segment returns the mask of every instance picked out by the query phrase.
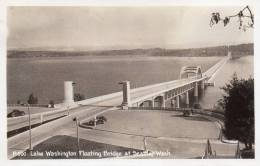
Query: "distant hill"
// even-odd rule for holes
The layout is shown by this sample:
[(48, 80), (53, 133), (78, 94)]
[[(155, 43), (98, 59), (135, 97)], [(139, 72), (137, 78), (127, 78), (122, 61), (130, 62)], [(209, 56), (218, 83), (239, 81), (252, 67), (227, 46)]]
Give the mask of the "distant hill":
[[(110, 50), (87, 51), (57, 51), (53, 50), (43, 51), (15, 50), (9, 50), (7, 53), (7, 57), (10, 58), (16, 58), (37, 57), (58, 57), (81, 56), (101, 56), (116, 55), (120, 56), (129, 55), (136, 55), (159, 56), (165, 56), (188, 57), (196, 57), (219, 56), (223, 56), (227, 55), (228, 46), (217, 46), (215, 47), (196, 48), (182, 49), (165, 49), (161, 48), (141, 49), (132, 49)], [(251, 43), (249, 44), (231, 45), (229, 49), (232, 51), (232, 56), (236, 56), (238, 57), (246, 55), (253, 55), (254, 53), (254, 45), (255, 44)]]

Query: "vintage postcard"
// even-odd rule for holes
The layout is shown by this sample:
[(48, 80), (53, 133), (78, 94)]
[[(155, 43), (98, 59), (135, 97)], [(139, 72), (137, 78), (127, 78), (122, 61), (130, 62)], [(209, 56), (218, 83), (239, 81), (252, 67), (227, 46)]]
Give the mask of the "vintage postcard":
[(31, 161), (36, 159), (64, 161), (60, 159), (111, 159), (115, 160), (124, 159), (195, 159), (199, 161), (206, 159), (232, 159), (236, 161), (246, 159), (256, 160), (255, 149), (255, 91), (254, 50), (256, 46), (254, 42), (255, 18), (256, 8), (252, 3), (231, 5), (152, 5), (119, 5), (73, 5), (67, 6), (60, 4), (36, 5), (6, 5), (6, 56), (6, 110), (2, 110), (7, 120), (5, 133), (6, 155), (8, 162), (17, 161)]

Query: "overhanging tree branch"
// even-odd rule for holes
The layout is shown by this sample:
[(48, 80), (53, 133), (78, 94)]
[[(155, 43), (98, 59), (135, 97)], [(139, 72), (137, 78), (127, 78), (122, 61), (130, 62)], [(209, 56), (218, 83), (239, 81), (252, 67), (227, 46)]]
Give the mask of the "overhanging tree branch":
[[(219, 12), (216, 12), (212, 13), (212, 16), (210, 22), (210, 27), (211, 27), (215, 24), (217, 24), (222, 21), (225, 27), (228, 24), (232, 18), (238, 17), (239, 25), (239, 29), (243, 29), (245, 32), (247, 28), (253, 28), (254, 26), (254, 16), (249, 6), (246, 6), (246, 7), (239, 11), (237, 14), (229, 16), (225, 16), (223, 20), (223, 17), (222, 19)], [(244, 22), (246, 17), (247, 19), (246, 25)]]

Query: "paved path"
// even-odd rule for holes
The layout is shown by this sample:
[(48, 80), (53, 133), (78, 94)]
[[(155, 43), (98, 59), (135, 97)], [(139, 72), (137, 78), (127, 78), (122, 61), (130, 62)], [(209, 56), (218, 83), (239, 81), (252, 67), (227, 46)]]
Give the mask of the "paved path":
[[(178, 112), (164, 112), (160, 111), (142, 112), (133, 112), (129, 111), (111, 110), (103, 115), (109, 120), (104, 124), (99, 125), (94, 129), (79, 128), (80, 138), (92, 141), (114, 145), (143, 150), (146, 148), (147, 150), (157, 152), (170, 152), (171, 156), (152, 156), (156, 158), (194, 158), (202, 155), (206, 145), (208, 135), (211, 129), (213, 136), (210, 140), (212, 147), (215, 150), (220, 154), (234, 155), (236, 148), (236, 144), (227, 144), (223, 143), (217, 139), (219, 132), (214, 122), (206, 121), (187, 120), (183, 119), (181, 124), (179, 120), (182, 117), (172, 117), (171, 114), (178, 114)], [(58, 132), (61, 135), (67, 135), (76, 137), (76, 130), (75, 125), (68, 125)], [(179, 132), (175, 132), (169, 122), (172, 123), (179, 124), (178, 128)], [(148, 124), (147, 122), (157, 117), (154, 121), (160, 122), (156, 124)], [(158, 129), (158, 126), (168, 126), (164, 131), (159, 131), (163, 129)], [(206, 132), (204, 133), (198, 130), (193, 130), (200, 127)], [(128, 125), (129, 121), (132, 121), (132, 126)], [(210, 127), (208, 129), (204, 128), (206, 124)], [(185, 135), (183, 135), (183, 130), (187, 130)], [(145, 119), (142, 115), (146, 114), (147, 118)], [(137, 123), (142, 119), (143, 119), (143, 123)], [(120, 115), (126, 115), (120, 118), (119, 118)], [(172, 119), (167, 119), (165, 116), (167, 116)], [(189, 131), (186, 127), (190, 127)], [(143, 131), (144, 127), (147, 131)], [(144, 137), (146, 142), (144, 144)]]
[[(131, 148), (144, 150), (144, 135), (146, 138), (146, 148), (151, 151), (168, 151), (173, 155), (166, 158), (191, 158), (200, 156), (203, 152), (205, 148), (206, 142), (206, 138), (185, 138), (175, 137), (146, 135), (149, 133), (139, 134), (123, 133), (101, 130), (97, 126), (97, 130), (93, 130), (82, 128), (79, 129), (80, 134), (80, 138), (92, 141), (109, 144)], [(95, 106), (88, 106), (86, 107), (78, 108), (79, 110), (74, 114), (64, 118), (66, 120), (59, 120), (53, 121), (56, 123), (48, 123), (39, 127), (41, 130), (32, 130), (33, 139), (32, 140), (34, 146), (47, 139), (53, 136), (58, 135), (67, 135), (71, 136), (76, 137), (76, 125), (72, 120), (74, 116), (81, 115), (83, 111), (85, 115), (78, 117), (82, 120), (109, 109), (105, 107)], [(28, 148), (28, 132), (26, 132), (8, 139), (8, 158), (13, 158), (13, 151), (23, 151)], [(233, 154), (235, 151), (236, 145), (228, 144), (224, 144), (219, 141), (216, 138), (211, 140), (212, 147), (219, 152), (227, 154)], [(123, 122), (125, 118), (131, 119), (131, 118), (128, 113), (122, 120)], [(119, 126), (116, 128), (124, 130), (124, 126)], [(111, 116), (113, 116), (116, 111), (111, 110)], [(124, 111), (120, 111), (119, 110), (120, 114), (127, 113)], [(179, 126), (178, 130), (181, 131), (184, 129)], [(108, 121), (113, 122), (109, 117)], [(108, 111), (105, 115), (109, 115)]]

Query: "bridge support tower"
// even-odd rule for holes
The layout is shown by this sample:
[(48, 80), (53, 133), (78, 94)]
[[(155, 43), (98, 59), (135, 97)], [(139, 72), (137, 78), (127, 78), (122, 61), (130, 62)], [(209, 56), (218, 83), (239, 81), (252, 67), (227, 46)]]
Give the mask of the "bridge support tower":
[(176, 96), (175, 102), (176, 106), (174, 107), (179, 108), (180, 108), (180, 96)]
[(65, 81), (64, 84), (64, 103), (69, 105), (74, 103), (74, 96), (73, 87), (75, 83), (72, 81)]
[(189, 94), (188, 90), (185, 94), (186, 102), (186, 107), (189, 108)]
[(194, 103), (193, 107), (196, 108), (200, 108), (199, 100), (198, 95), (198, 82), (195, 82), (194, 89)]
[(122, 109), (129, 109), (127, 108), (131, 106), (130, 91), (130, 82), (128, 81), (125, 81), (118, 83), (123, 85), (123, 101), (121, 107), (122, 105)]
[(203, 95), (205, 91), (205, 81), (203, 79), (201, 82), (201, 91)]
[(161, 97), (160, 105), (159, 106), (164, 108), (165, 106), (165, 98), (166, 97), (162, 96)]
[(155, 104), (154, 97), (150, 102), (149, 106), (151, 107), (155, 107)]

